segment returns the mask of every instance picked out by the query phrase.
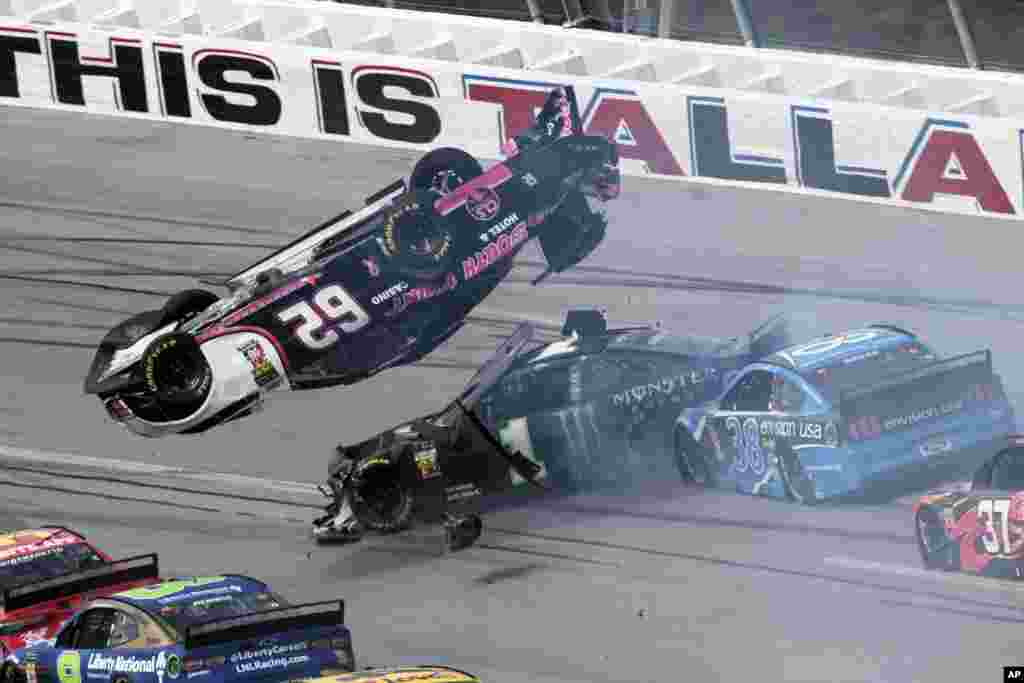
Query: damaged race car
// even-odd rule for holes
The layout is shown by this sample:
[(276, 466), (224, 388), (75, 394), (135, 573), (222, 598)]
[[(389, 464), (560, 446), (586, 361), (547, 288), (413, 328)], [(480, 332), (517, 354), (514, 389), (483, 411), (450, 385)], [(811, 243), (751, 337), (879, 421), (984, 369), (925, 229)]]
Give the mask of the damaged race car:
[(913, 505), (915, 538), (924, 566), (929, 569), (965, 572), (987, 577), (1010, 579), (1024, 578), (1024, 436), (1015, 435), (1010, 437), (1006, 446), (977, 470), (969, 483), (925, 494)]
[(894, 498), (906, 490), (969, 474), (995, 451), (1015, 426), (1015, 417), (999, 376), (994, 373), (989, 349), (943, 359), (911, 332), (889, 325), (872, 325), (787, 348), (743, 369), (727, 386), (719, 398), (708, 405), (683, 411), (674, 430), (676, 462), (684, 479), (704, 486), (730, 488), (743, 493), (789, 499), (806, 504), (846, 497)]
[(120, 571), (121, 564), (93, 545), (81, 534), (63, 527), (53, 526), (9, 532), (0, 535), (0, 648), (0, 657), (27, 644), (50, 638), (60, 625), (84, 599), (132, 587), (138, 580), (155, 580), (157, 571), (137, 573)]
[(509, 490), (527, 481), (544, 490), (541, 466), (521, 453), (508, 451), (476, 415), (479, 400), (533, 341), (534, 328), (524, 322), (479, 369), (459, 396), (441, 411), (401, 425), (357, 444), (338, 446), (329, 467), (328, 487), (320, 489), (330, 501), (323, 516), (313, 521), (313, 538), (320, 543), (348, 543), (358, 541), (367, 533), (394, 534), (415, 524), (441, 524), (445, 531), (445, 545), (451, 551), (472, 545), (483, 532), (479, 504), (483, 496)]
[(603, 240), (608, 223), (601, 204), (617, 197), (621, 186), (617, 145), (603, 137), (583, 134), (574, 91), (569, 87), (552, 90), (533, 127), (514, 138), (508, 159), (485, 170), (476, 159), (461, 150), (446, 147), (429, 153), (416, 164), (408, 184), (401, 180), (367, 200), (367, 206), (354, 213), (345, 212), (222, 283), (231, 293), (223, 299), (205, 290), (189, 289), (170, 298), (162, 309), (143, 312), (118, 325), (102, 339), (84, 383), (85, 393), (99, 397), (110, 417), (134, 433), (149, 437), (199, 433), (255, 412), (270, 392), (354, 384), (382, 371), (418, 361), (456, 333), (469, 313), (510, 273), (515, 255), (535, 236), (547, 261), (547, 273), (566, 271), (588, 256)]
[[(344, 601), (338, 600), (292, 606), (262, 581), (242, 576), (223, 576), (177, 578), (145, 585), (91, 601), (69, 618), (52, 637), (13, 651), (3, 662), (0, 677), (4, 683), (78, 683), (99, 678), (112, 683), (159, 683), (202, 676), (208, 681), (288, 681), (353, 671), (355, 666), (349, 629), (344, 624)], [(116, 571), (141, 573), (156, 566), (156, 555), (139, 558), (133, 565)], [(53, 596), (73, 588), (57, 580), (48, 589)]]
[(521, 355), (481, 399), (478, 414), (510, 451), (520, 451), (543, 466), (548, 483), (564, 493), (620, 488), (652, 480), (677, 478), (672, 455), (672, 427), (682, 408), (700, 405), (717, 397), (728, 378), (743, 367), (792, 343), (788, 317), (774, 316), (745, 336), (728, 339), (679, 334), (654, 325), (609, 329), (604, 313), (591, 308), (568, 311), (561, 332), (563, 338)]
[(719, 339), (673, 335), (654, 327), (608, 328), (602, 311), (583, 309), (568, 312), (559, 342), (541, 343), (530, 324), (522, 324), (478, 371), (463, 393), (444, 410), (400, 426), (353, 446), (340, 446), (329, 468), (327, 513), (314, 522), (314, 538), (323, 541), (356, 541), (366, 532), (387, 533), (404, 529), (414, 521), (442, 522), (451, 549), (473, 544), (483, 530), (477, 506), (488, 495), (525, 487), (569, 493), (605, 485), (617, 486), (643, 472), (651, 476), (676, 476), (670, 439), (672, 425), (682, 406), (695, 405), (716, 395), (728, 376), (750, 362), (790, 344), (788, 322), (782, 315), (773, 318), (742, 339)]

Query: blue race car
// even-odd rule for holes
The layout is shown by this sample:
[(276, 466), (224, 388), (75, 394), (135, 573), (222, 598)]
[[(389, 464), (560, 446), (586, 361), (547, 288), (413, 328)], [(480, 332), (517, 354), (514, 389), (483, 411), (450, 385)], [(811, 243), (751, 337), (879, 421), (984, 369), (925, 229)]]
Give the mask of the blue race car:
[[(355, 670), (349, 629), (344, 624), (344, 603), (340, 600), (292, 606), (262, 581), (236, 575), (172, 579), (121, 592), (88, 603), (69, 618), (52, 639), (39, 641), (11, 653), (2, 664), (0, 679), (6, 683), (80, 683), (99, 679), (108, 683), (163, 683), (199, 677), (209, 681), (287, 681)], [(120, 563), (67, 578), (61, 577), (31, 586), (33, 591), (50, 590), (55, 598), (71, 589), (78, 593), (88, 589), (82, 581), (108, 582), (110, 572), (136, 573), (157, 562), (155, 554)], [(17, 589), (8, 589), (3, 597), (17, 600)]]
[(994, 374), (989, 349), (942, 360), (913, 333), (888, 325), (873, 325), (784, 349), (748, 366), (731, 379), (716, 402), (682, 411), (674, 427), (675, 462), (685, 480), (711, 487), (731, 488), (744, 493), (790, 499), (807, 504), (848, 494), (892, 494), (897, 490), (969, 474), (1000, 448), (1016, 423), (999, 377)]

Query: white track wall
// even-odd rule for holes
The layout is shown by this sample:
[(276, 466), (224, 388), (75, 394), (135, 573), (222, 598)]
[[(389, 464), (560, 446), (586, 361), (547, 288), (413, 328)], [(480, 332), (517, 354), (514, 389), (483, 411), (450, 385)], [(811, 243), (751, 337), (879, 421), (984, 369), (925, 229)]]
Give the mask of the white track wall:
[(453, 144), (485, 158), (497, 158), (500, 142), (527, 122), (549, 86), (575, 84), (588, 131), (612, 136), (619, 142), (627, 173), (744, 181), (782, 189), (825, 190), (834, 196), (915, 205), (943, 211), (1017, 217), (1024, 212), (1023, 143), (1024, 82), (1018, 76), (686, 43), (445, 15), (352, 7), (329, 2), (295, 3), (201, 1), (197, 4), (71, 0), (50, 4), (34, 0), (0, 0), (0, 58), (0, 104), (61, 108), (329, 140), (424, 149)]

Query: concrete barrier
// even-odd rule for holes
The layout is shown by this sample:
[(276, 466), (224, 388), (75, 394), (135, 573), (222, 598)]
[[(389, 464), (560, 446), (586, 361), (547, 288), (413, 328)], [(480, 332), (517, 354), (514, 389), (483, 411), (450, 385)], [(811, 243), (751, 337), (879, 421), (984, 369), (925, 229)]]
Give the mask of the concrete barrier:
[[(96, 112), (318, 139), (418, 149), (454, 144), (482, 157), (497, 157), (501, 142), (526, 124), (550, 87), (575, 84), (588, 132), (610, 136), (619, 143), (627, 174), (706, 177), (793, 189), (825, 190), (837, 197), (869, 197), (956, 213), (1019, 216), (1024, 208), (1022, 121), (999, 114), (1024, 93), (1019, 77), (920, 67), (913, 82), (898, 80), (912, 68), (814, 56), (745, 56), (735, 48), (631, 39), (592, 32), (575, 33), (508, 22), (350, 7), (329, 3), (230, 3), (202, 0), (183, 14), (154, 1), (126, 7), (108, 0), (69, 0), (59, 6), (41, 5), (35, 0), (8, 0), (9, 9), (34, 20), (0, 23), (0, 103)], [(43, 21), (89, 16), (94, 24)], [(162, 32), (121, 26), (157, 24)]]

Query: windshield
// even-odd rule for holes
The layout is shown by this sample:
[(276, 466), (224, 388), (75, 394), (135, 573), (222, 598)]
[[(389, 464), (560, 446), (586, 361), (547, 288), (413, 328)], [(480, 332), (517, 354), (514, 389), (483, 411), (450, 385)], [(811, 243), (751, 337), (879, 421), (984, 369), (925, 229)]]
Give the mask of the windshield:
[(843, 358), (834, 364), (804, 372), (804, 376), (832, 403), (838, 402), (841, 392), (854, 387), (876, 382), (889, 375), (910, 370), (934, 362), (937, 358), (933, 351), (919, 342), (909, 342), (882, 349), (875, 349), (851, 357)]
[(72, 543), (50, 547), (43, 547), (34, 550), (30, 547), (23, 549), (17, 548), (22, 552), (8, 556), (0, 555), (0, 589), (1, 590), (96, 567), (106, 563), (91, 547), (84, 543)]
[(209, 596), (197, 594), (192, 600), (184, 600), (159, 608), (159, 614), (176, 628), (179, 632), (183, 632), (187, 627), (206, 622), (264, 611), (289, 605), (282, 597), (270, 592), (253, 592), (251, 593), (237, 593)]

